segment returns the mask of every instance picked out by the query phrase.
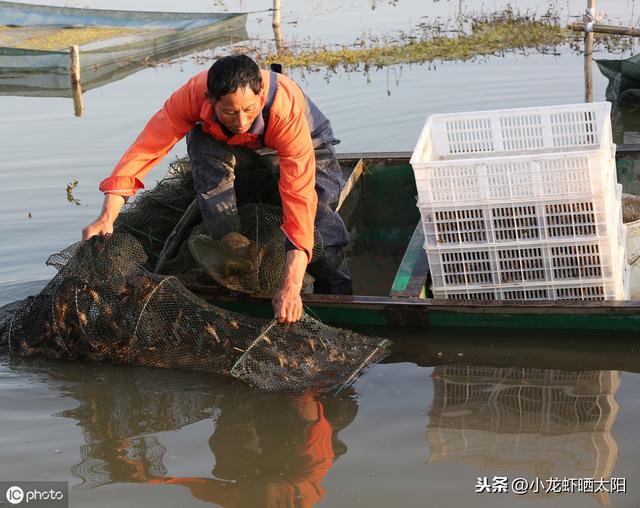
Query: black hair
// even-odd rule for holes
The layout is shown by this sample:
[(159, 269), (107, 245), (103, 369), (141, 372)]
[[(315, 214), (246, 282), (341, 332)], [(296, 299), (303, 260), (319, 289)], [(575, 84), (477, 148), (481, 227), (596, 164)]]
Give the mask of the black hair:
[(247, 86), (257, 95), (261, 89), (262, 80), (259, 67), (251, 58), (245, 55), (230, 55), (219, 59), (212, 65), (208, 72), (207, 87), (210, 95), (216, 101), (226, 94), (235, 92), (239, 88), (243, 88)]

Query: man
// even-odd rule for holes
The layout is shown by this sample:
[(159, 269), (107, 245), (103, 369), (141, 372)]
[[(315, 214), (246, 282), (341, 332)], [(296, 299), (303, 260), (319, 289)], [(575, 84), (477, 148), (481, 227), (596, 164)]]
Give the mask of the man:
[[(256, 163), (279, 165), (279, 190), (283, 211), (283, 227), (287, 250), (284, 281), (273, 300), (275, 317), (282, 323), (296, 322), (302, 314), (301, 290), (305, 270), (315, 277), (314, 289), (316, 293), (351, 294), (351, 277), (345, 267), (342, 249), (350, 240), (344, 223), (335, 211), (341, 187), (341, 171), (332, 145), (337, 143), (329, 121), (292, 80), (275, 72), (261, 71), (251, 58), (240, 55), (225, 57), (215, 62), (210, 69), (195, 76), (173, 94), (153, 117), (119, 162), (111, 175), (99, 185), (105, 196), (101, 215), (83, 230), (83, 239), (113, 232), (113, 224), (127, 198), (144, 187), (142, 179), (185, 134), (194, 178), (194, 185), (205, 224), (219, 213), (236, 210), (235, 177), (238, 170), (247, 171)], [(323, 238), (323, 255), (313, 260), (314, 225)], [(277, 157), (264, 156), (265, 148), (271, 148)]]

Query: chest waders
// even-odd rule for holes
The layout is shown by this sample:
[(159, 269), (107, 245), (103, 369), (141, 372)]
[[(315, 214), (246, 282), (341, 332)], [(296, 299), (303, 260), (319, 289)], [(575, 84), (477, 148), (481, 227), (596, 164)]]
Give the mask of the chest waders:
[[(201, 213), (209, 234), (214, 238), (219, 237), (220, 231), (215, 230), (220, 221), (221, 214), (225, 216), (225, 231), (229, 231), (228, 222), (238, 215), (238, 205), (272, 199), (277, 192), (277, 185), (273, 177), (279, 168), (279, 160), (276, 153), (267, 149), (252, 149), (219, 141), (203, 131), (200, 124), (187, 134), (187, 147), (192, 169), (195, 189)], [(344, 260), (343, 249), (349, 242), (349, 234), (336, 209), (342, 185), (342, 173), (332, 144), (336, 143), (329, 121), (307, 97), (307, 118), (311, 130), (316, 162), (315, 188), (318, 198), (318, 204), (315, 221), (316, 237), (321, 237), (323, 250), (314, 257), (306, 270), (315, 278), (314, 292), (329, 294), (352, 294), (351, 276)], [(257, 118), (249, 131), (259, 135), (263, 146), (270, 115), (278, 84), (277, 73), (271, 71), (269, 91), (261, 116)], [(294, 244), (285, 238), (285, 250), (296, 249)], [(240, 230), (239, 218), (236, 229)]]

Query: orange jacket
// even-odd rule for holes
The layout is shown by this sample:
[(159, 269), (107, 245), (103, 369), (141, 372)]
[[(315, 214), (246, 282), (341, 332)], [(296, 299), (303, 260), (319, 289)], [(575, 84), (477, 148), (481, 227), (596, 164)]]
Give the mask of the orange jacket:
[[(317, 199), (315, 188), (315, 156), (306, 113), (307, 107), (304, 94), (295, 82), (283, 75), (278, 75), (277, 89), (271, 109), (267, 130), (263, 137), (265, 145), (277, 151), (280, 159), (280, 172), (279, 189), (282, 200), (284, 233), (295, 246), (305, 251), (310, 261), (313, 247), (313, 236)], [(254, 149), (262, 147), (259, 134), (246, 133), (229, 136), (225, 135), (220, 124), (214, 118), (213, 106), (205, 97), (208, 71), (203, 71), (195, 76), (173, 94), (149, 121), (142, 132), (125, 153), (109, 177), (101, 182), (100, 191), (126, 196), (131, 196), (144, 187), (142, 179), (198, 122), (202, 122), (202, 129), (217, 140)], [(268, 94), (270, 78), (269, 71), (262, 71), (262, 106)]]

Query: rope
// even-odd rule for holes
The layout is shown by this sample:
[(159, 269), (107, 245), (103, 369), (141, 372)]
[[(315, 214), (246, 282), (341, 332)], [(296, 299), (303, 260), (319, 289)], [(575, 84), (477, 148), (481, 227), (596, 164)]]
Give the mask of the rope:
[(142, 308), (135, 326), (132, 336), (136, 336), (139, 324), (148, 304), (155, 293), (167, 280), (172, 279), (178, 280), (172, 276), (168, 276), (161, 281), (150, 293)]

